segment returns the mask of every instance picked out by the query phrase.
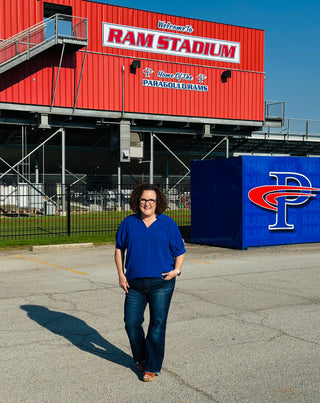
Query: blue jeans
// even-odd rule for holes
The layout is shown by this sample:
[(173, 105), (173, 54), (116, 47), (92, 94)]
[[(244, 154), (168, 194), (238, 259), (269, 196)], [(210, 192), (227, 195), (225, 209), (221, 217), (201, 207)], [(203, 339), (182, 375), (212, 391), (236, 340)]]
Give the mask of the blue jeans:
[[(160, 373), (164, 356), (166, 323), (170, 304), (175, 285), (175, 278), (171, 280), (167, 280), (160, 278), (140, 278), (129, 281), (129, 291), (126, 295), (124, 313), (125, 328), (129, 339), (134, 361), (137, 363), (145, 360), (145, 371), (156, 373)], [(146, 338), (142, 325), (144, 321), (144, 311), (149, 302), (150, 321)]]

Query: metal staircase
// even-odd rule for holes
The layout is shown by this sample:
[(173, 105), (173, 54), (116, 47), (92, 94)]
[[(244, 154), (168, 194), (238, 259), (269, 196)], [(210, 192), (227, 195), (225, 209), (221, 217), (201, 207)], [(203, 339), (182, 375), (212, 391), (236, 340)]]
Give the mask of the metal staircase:
[(56, 14), (55, 15), (7, 39), (0, 42), (0, 74), (41, 53), (52, 47), (62, 45), (67, 47), (71, 52), (87, 46), (88, 40), (87, 19), (68, 15)]

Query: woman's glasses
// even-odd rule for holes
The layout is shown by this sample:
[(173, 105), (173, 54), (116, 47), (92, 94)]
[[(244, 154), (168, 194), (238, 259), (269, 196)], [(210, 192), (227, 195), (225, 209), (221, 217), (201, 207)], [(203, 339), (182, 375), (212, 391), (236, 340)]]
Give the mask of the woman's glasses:
[(152, 205), (157, 201), (154, 199), (149, 199), (139, 198), (139, 202), (142, 204), (149, 203), (151, 205)]

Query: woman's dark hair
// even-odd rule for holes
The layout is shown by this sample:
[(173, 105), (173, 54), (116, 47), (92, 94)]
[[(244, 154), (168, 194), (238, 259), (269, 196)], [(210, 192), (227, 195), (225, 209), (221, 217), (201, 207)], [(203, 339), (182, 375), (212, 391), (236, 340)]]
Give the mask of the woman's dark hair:
[(156, 208), (155, 212), (157, 215), (162, 213), (167, 209), (168, 205), (168, 201), (165, 194), (164, 193), (158, 186), (148, 183), (141, 183), (137, 185), (133, 188), (133, 189), (130, 196), (130, 207), (133, 211), (133, 212), (137, 213), (140, 211), (139, 206), (140, 200), (139, 200), (142, 194), (145, 190), (151, 190), (156, 192)]

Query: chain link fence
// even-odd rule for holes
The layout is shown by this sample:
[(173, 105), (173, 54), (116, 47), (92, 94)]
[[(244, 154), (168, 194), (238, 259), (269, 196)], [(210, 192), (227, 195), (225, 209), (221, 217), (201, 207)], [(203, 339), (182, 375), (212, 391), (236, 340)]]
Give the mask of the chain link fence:
[[(97, 234), (114, 234), (124, 217), (132, 213), (129, 204), (130, 195), (133, 185), (121, 186), (121, 189), (89, 190), (88, 186), (81, 184), (71, 185), (51, 184), (34, 184), (21, 183), (8, 185), (0, 185), (0, 239), (5, 240), (43, 238)], [(191, 226), (191, 209), (190, 186), (184, 184), (166, 192), (169, 203), (169, 208), (165, 213), (174, 219), (183, 234), (188, 234)]]

